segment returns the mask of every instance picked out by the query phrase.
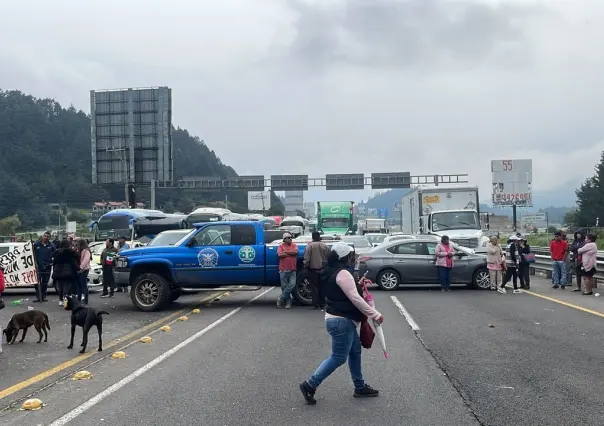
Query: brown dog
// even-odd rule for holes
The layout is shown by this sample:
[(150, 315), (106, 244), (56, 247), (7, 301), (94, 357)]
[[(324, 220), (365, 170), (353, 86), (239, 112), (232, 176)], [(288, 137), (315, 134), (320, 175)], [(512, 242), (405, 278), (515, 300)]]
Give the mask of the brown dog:
[(48, 317), (44, 312), (36, 310), (28, 310), (28, 311), (16, 314), (12, 317), (7, 326), (3, 331), (3, 333), (6, 337), (6, 341), (10, 344), (12, 344), (16, 341), (19, 331), (23, 330), (22, 336), (19, 342), (23, 342), (29, 327), (34, 326), (39, 335), (39, 339), (37, 343), (41, 343), (44, 332), (44, 342), (47, 342), (48, 335), (47, 330), (50, 330), (49, 321)]

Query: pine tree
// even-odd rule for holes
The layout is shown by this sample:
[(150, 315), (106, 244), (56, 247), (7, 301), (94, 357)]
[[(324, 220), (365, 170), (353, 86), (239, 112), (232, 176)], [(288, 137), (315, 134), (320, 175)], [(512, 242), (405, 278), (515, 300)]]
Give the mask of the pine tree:
[(594, 227), (598, 221), (604, 225), (604, 152), (603, 152), (599, 163), (595, 169), (595, 175), (587, 179), (576, 192), (577, 200), (577, 210), (574, 225), (578, 227), (589, 226)]

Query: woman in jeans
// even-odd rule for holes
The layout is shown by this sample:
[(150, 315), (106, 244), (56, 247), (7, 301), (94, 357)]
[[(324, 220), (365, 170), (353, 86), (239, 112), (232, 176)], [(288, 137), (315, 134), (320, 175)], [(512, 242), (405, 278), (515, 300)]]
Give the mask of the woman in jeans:
[(502, 283), (503, 264), (504, 260), (502, 247), (500, 245), (497, 236), (492, 236), (487, 246), (487, 269), (489, 270), (490, 286), (490, 291), (496, 291)]
[(451, 270), (454, 266), (453, 261), (454, 251), (450, 243), (448, 236), (445, 235), (441, 237), (441, 242), (436, 247), (436, 260), (435, 264), (437, 267), (439, 272), (441, 291), (450, 291), (451, 277)]
[(79, 258), (80, 270), (78, 275), (77, 296), (79, 301), (85, 303), (83, 304), (88, 304), (88, 297), (89, 295), (87, 278), (90, 270), (91, 262), (91, 252), (86, 241), (83, 239), (79, 239), (76, 244), (77, 246), (77, 251), (79, 254)]
[(339, 367), (344, 364), (347, 360), (354, 385), (353, 397), (373, 397), (378, 396), (379, 392), (366, 384), (362, 376), (361, 361), (361, 345), (360, 338), (357, 328), (366, 317), (376, 320), (380, 325), (383, 321), (383, 316), (377, 311), (366, 303), (362, 296), (362, 291), (355, 281), (352, 275), (347, 269), (350, 263), (352, 250), (348, 244), (339, 241), (333, 245), (327, 260), (327, 266), (324, 270), (323, 277), (326, 304), (325, 311), (325, 318), (326, 328), (332, 339), (332, 353), (329, 358), (323, 361), (310, 378), (299, 385), (301, 391), (307, 403), (311, 405), (316, 404), (315, 393), (320, 384)]

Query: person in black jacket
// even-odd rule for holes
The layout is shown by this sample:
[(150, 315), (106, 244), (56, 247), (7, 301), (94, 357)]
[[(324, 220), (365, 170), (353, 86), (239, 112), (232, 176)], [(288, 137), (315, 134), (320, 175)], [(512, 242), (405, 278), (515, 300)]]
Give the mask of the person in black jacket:
[(63, 239), (53, 256), (53, 272), (52, 276), (59, 296), (59, 304), (62, 305), (64, 297), (76, 294), (79, 267), (79, 263), (76, 254), (72, 248), (70, 243), (67, 239)]
[(317, 404), (314, 396), (319, 385), (337, 369), (347, 361), (354, 384), (354, 391), (353, 396), (358, 398), (379, 396), (379, 392), (366, 384), (363, 378), (361, 366), (361, 345), (358, 327), (368, 317), (381, 324), (383, 320), (383, 316), (365, 301), (361, 295), (361, 291), (348, 269), (353, 251), (346, 243), (338, 242), (333, 245), (327, 260), (328, 265), (323, 272), (323, 277), (325, 284), (325, 322), (327, 331), (331, 337), (332, 354), (322, 362), (310, 378), (299, 385), (301, 391), (307, 403), (311, 405)]
[(517, 286), (518, 282), (517, 277), (517, 272), (519, 264), (518, 237), (515, 235), (511, 235), (508, 239), (508, 244), (506, 252), (506, 272), (500, 288), (499, 287), (499, 292), (504, 294), (507, 293), (505, 289), (506, 284), (512, 279), (514, 289), (513, 293), (521, 293)]
[(518, 276), (520, 283), (520, 288), (525, 289), (530, 289), (530, 264), (527, 260), (525, 256), (531, 253), (529, 243), (528, 245), (526, 237), (521, 236), (518, 241), (519, 260), (518, 267)]

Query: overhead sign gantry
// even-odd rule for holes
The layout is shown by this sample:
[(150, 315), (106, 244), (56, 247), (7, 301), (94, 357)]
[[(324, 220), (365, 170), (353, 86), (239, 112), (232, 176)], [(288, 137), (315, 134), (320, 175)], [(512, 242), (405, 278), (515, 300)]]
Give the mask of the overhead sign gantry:
[(424, 185), (457, 184), (468, 183), (468, 174), (419, 175), (413, 176), (408, 172), (394, 172), (392, 173), (372, 173), (370, 177), (363, 174), (329, 174), (324, 177), (316, 178), (310, 178), (306, 175), (272, 175), (267, 179), (263, 176), (241, 176), (224, 179), (217, 177), (189, 177), (177, 182), (177, 186), (181, 188), (209, 190), (233, 190), (262, 191), (266, 188), (276, 191), (304, 191), (314, 187), (323, 187), (328, 190), (353, 190), (364, 189), (367, 185), (374, 189), (409, 188), (413, 185)]

